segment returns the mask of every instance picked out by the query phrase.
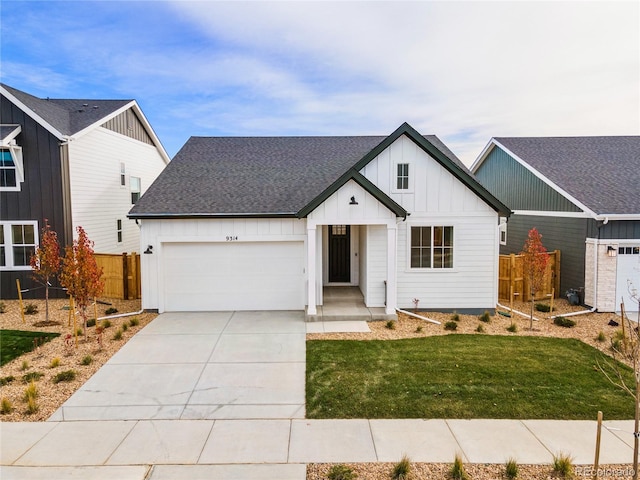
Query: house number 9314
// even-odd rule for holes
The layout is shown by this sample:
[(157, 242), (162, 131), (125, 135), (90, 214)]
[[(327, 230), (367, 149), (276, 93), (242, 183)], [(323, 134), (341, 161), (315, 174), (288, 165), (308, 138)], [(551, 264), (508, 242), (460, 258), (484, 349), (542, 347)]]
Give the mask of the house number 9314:
[(238, 236), (233, 235), (231, 236), (226, 236), (226, 241), (238, 241)]

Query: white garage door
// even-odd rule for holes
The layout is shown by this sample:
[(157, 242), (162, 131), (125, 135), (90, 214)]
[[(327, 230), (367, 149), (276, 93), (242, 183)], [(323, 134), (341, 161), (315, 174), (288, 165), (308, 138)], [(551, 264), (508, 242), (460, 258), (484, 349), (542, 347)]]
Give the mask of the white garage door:
[(227, 243), (166, 243), (162, 247), (164, 286), (164, 311), (249, 310), (304, 310), (304, 251), (302, 242), (261, 242), (249, 243), (231, 242)]
[(638, 312), (638, 297), (632, 298), (633, 290), (631, 293), (628, 282), (632, 284), (632, 289), (635, 288), (638, 296), (640, 293), (640, 245), (635, 246), (620, 246), (617, 258), (617, 277), (616, 300), (616, 310), (619, 311), (620, 307), (621, 298), (624, 298), (625, 310), (629, 312)]

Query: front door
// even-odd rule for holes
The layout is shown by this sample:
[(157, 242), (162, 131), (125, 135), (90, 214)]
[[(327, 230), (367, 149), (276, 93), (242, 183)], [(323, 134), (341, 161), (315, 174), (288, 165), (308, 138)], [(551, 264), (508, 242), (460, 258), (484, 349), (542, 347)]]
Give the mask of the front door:
[(350, 225), (329, 225), (329, 282), (350, 282)]

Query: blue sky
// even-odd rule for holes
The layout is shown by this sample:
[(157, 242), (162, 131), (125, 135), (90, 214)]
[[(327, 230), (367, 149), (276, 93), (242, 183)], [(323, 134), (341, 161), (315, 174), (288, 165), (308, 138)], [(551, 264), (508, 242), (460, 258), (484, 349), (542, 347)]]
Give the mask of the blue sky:
[(406, 120), (423, 134), (436, 134), (469, 166), (492, 136), (636, 135), (640, 133), (640, 2), (436, 1), (393, 2), (373, 1), (340, 2), (144, 1), (4, 1), (0, 3), (1, 42), (0, 73), (2, 82), (37, 96), (55, 98), (136, 99), (171, 157), (191, 135), (231, 136), (294, 135), (388, 135)]

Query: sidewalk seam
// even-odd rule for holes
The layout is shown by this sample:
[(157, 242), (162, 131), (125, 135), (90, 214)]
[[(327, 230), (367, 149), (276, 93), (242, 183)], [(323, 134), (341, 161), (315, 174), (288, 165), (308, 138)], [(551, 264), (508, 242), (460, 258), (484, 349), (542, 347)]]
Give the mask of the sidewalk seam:
[(466, 453), (462, 447), (451, 427), (449, 424), (448, 419), (444, 419), (444, 421), (452, 436), (459, 448), (459, 452), (463, 455), (464, 458), (468, 463), (469, 459)]

